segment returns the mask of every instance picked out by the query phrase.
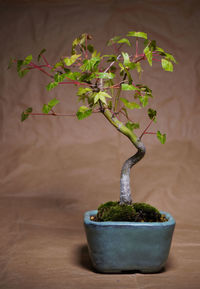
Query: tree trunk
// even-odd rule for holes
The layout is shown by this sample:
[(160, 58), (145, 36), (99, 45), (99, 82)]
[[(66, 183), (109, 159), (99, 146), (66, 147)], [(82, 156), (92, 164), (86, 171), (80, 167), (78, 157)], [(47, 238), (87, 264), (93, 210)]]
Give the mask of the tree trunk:
[(120, 204), (131, 204), (132, 202), (131, 192), (130, 183), (130, 171), (133, 166), (144, 157), (145, 153), (145, 148), (144, 144), (140, 141), (138, 140), (137, 146), (138, 150), (136, 154), (135, 154), (124, 162), (121, 172), (120, 185)]
[(116, 129), (129, 138), (129, 139), (137, 149), (138, 150), (136, 154), (129, 158), (124, 164), (122, 168), (120, 182), (120, 204), (129, 204), (132, 202), (130, 186), (130, 170), (132, 167), (134, 165), (139, 161), (142, 159), (145, 154), (145, 147), (144, 145), (141, 141), (135, 134), (135, 133), (128, 128), (120, 121), (117, 118), (108, 108), (103, 108), (102, 112), (107, 119)]

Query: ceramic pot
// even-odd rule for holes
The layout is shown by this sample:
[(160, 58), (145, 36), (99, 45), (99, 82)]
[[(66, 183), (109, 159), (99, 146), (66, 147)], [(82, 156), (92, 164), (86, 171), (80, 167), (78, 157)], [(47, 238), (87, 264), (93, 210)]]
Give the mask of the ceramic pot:
[(169, 254), (173, 232), (175, 225), (175, 221), (172, 216), (168, 213), (160, 211), (169, 220), (165, 222), (97, 222), (90, 220), (91, 216), (96, 216), (97, 210), (85, 212), (84, 223), (88, 244), (89, 253), (93, 266), (97, 271), (107, 273), (119, 273), (125, 271), (139, 271), (143, 273), (153, 273), (161, 271), (165, 265)]

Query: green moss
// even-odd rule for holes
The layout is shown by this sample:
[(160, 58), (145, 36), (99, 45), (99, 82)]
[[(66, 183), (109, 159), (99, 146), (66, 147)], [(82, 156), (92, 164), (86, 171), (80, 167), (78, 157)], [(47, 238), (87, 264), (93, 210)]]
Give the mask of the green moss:
[(159, 210), (152, 206), (148, 204), (144, 203), (134, 203), (133, 206), (136, 211), (136, 217), (135, 221), (141, 222), (161, 222), (161, 215), (159, 211)]
[(102, 205), (98, 208), (97, 221), (133, 221), (136, 212), (132, 205), (121, 205), (117, 202), (108, 202)]
[(144, 203), (134, 203), (130, 205), (125, 205), (127, 204), (120, 205), (119, 202), (114, 202), (110, 201), (99, 206), (98, 211), (96, 218), (96, 221), (101, 221), (99, 222), (108, 221), (120, 221), (141, 222), (163, 222), (167, 220), (160, 214), (159, 210), (152, 206), (148, 204)]

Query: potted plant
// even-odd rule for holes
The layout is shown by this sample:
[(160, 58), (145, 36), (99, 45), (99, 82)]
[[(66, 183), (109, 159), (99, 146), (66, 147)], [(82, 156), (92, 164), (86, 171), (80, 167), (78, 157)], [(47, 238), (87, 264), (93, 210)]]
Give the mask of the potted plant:
[[(22, 122), (32, 115), (64, 116), (62, 115), (76, 116), (80, 120), (90, 116), (94, 113), (99, 113), (105, 117), (111, 125), (128, 138), (138, 151), (125, 162), (121, 170), (120, 185), (120, 202), (108, 202), (100, 206), (98, 210), (86, 212), (84, 218), (84, 223), (87, 237), (90, 256), (95, 269), (102, 272), (119, 272), (131, 270), (138, 270), (142, 272), (159, 272), (164, 266), (169, 253), (175, 222), (172, 216), (168, 213), (160, 211), (148, 204), (142, 203), (133, 203), (130, 186), (130, 169), (145, 156), (145, 147), (141, 138), (146, 134), (155, 135), (163, 145), (167, 136), (159, 131), (155, 132), (148, 131), (151, 124), (156, 121), (157, 110), (149, 107), (149, 101), (153, 98), (152, 91), (147, 85), (141, 83), (142, 63), (147, 61), (151, 67), (153, 62), (157, 60), (165, 71), (173, 71), (173, 63), (177, 63), (172, 55), (156, 45), (156, 40), (149, 40), (146, 33), (142, 32), (131, 31), (124, 37), (115, 36), (107, 42), (113, 51), (109, 54), (100, 54), (90, 42), (93, 38), (88, 34), (83, 34), (73, 41), (71, 55), (61, 57), (59, 61), (53, 65), (49, 64), (45, 56), (45, 48), (38, 55), (38, 63), (34, 63), (32, 55), (28, 55), (24, 60), (11, 59), (9, 65), (16, 64), (18, 73), (21, 78), (32, 70), (38, 70), (52, 79), (46, 87), (48, 91), (61, 84), (76, 85), (78, 100), (82, 103), (77, 112), (73, 114), (56, 113), (55, 107), (60, 101), (55, 97), (42, 106), (42, 112), (34, 112), (31, 106), (22, 112), (21, 118)], [(138, 137), (135, 131), (141, 125), (130, 117), (130, 110), (144, 110), (150, 120), (148, 125)]]

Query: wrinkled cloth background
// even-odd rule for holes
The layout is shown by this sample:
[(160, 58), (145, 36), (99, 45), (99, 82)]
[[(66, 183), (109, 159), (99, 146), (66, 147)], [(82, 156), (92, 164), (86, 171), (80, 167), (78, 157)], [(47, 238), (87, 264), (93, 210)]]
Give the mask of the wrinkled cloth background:
[[(199, 215), (200, 187), (199, 169), (200, 165), (200, 132), (199, 128), (200, 120), (199, 80), (200, 72), (199, 34), (200, 22), (200, 2), (192, 0), (188, 1), (174, 0), (129, 0), (117, 1), (84, 0), (50, 1), (0, 1), (1, 72), (0, 77), (1, 88), (0, 93), (0, 155), (1, 159), (0, 214), (0, 289), (88, 289), (92, 288), (137, 289), (200, 289), (200, 233)], [(167, 144), (161, 145), (154, 136), (144, 136), (143, 140), (147, 149), (146, 157), (132, 170), (131, 177), (134, 201), (147, 202), (171, 213), (177, 222), (170, 254), (165, 270), (159, 274), (142, 274), (136, 273), (103, 275), (93, 271), (89, 260), (83, 226), (83, 215), (86, 210), (96, 209), (102, 202), (119, 199), (119, 183), (120, 169), (123, 161), (134, 153), (135, 149), (125, 137), (121, 135), (100, 115), (94, 115), (87, 119), (80, 121), (72, 117), (55, 118), (47, 117), (31, 117), (24, 123), (20, 123), (21, 112), (30, 105), (37, 111), (41, 111), (42, 105), (52, 98), (56, 96), (62, 101), (57, 107), (57, 112), (74, 113), (79, 105), (75, 94), (76, 90), (73, 86), (61, 86), (49, 92), (44, 88), (49, 82), (49, 78), (37, 71), (30, 73), (20, 81), (15, 69), (7, 70), (7, 65), (10, 57), (23, 58), (31, 53), (36, 57), (42, 48), (47, 48), (46, 56), (51, 63), (55, 63), (61, 55), (70, 55), (72, 40), (86, 31), (94, 36), (94, 43), (98, 50), (107, 51), (106, 41), (116, 35), (123, 35), (132, 30), (147, 32), (150, 39), (156, 39), (158, 45), (174, 55), (178, 62), (173, 73), (163, 72), (158, 63), (145, 70), (142, 81), (151, 87), (155, 96), (151, 107), (158, 109), (158, 124), (152, 126), (151, 130), (159, 129), (167, 134)], [(141, 129), (146, 126), (149, 120), (141, 115), (136, 117), (141, 123)]]

